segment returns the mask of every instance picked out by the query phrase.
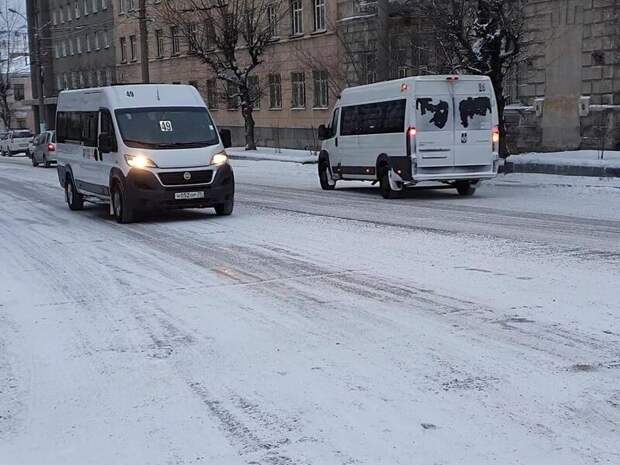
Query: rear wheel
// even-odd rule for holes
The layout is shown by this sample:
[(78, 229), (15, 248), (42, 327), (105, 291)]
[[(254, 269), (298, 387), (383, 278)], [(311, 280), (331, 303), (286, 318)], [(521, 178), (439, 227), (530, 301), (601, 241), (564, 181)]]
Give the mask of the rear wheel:
[(329, 169), (329, 165), (325, 160), (319, 163), (318, 171), (320, 184), (323, 190), (334, 190), (336, 185), (336, 181), (332, 179)]
[(390, 169), (386, 168), (381, 171), (381, 173), (379, 177), (380, 191), (384, 199), (392, 199), (398, 197), (402, 191), (402, 187), (398, 190), (393, 189), (390, 181), (389, 174), (389, 170)]
[(43, 155), (43, 161), (45, 168), (49, 168), (51, 165), (51, 164), (47, 158), (47, 156), (45, 155)]
[(68, 205), (71, 210), (82, 210), (84, 205), (84, 198), (77, 190), (71, 176), (67, 176), (65, 183), (65, 198)]
[(458, 182), (457, 184), (456, 182), (456, 187), (457, 191), (460, 196), (471, 196), (475, 193), (476, 189), (477, 188), (471, 184), (473, 183), (467, 182)]
[(133, 222), (135, 219), (135, 215), (133, 210), (128, 203), (126, 193), (122, 186), (118, 181), (113, 186), (111, 195), (112, 209), (115, 218), (118, 223), (125, 224)]
[(37, 167), (39, 164), (37, 160), (36, 161), (36, 157), (33, 152), (31, 159), (32, 165), (33, 167)]

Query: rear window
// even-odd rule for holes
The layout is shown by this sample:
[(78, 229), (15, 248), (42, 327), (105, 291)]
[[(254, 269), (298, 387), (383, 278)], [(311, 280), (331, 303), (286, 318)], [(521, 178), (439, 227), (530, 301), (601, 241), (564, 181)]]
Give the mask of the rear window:
[(404, 98), (399, 100), (373, 103), (344, 107), (342, 111), (341, 132), (341, 136), (350, 135), (364, 135), (396, 133), (403, 132), (405, 124), (406, 101)]
[(458, 123), (461, 128), (471, 130), (490, 130), (492, 126), (492, 111), (491, 100), (489, 96), (482, 96), (478, 97), (457, 97), (459, 114)]
[(418, 130), (426, 132), (433, 131), (452, 131), (453, 127), (452, 97), (447, 95), (443, 96), (437, 96), (419, 97), (416, 101), (416, 126)]
[(15, 131), (13, 134), (13, 138), (30, 138), (30, 140), (33, 136), (33, 134), (29, 131)]

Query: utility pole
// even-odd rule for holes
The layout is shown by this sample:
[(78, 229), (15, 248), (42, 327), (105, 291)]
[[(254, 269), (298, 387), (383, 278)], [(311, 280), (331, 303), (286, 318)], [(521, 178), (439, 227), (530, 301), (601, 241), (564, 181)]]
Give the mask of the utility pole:
[[(41, 48), (41, 30), (39, 26), (39, 16), (40, 8), (38, 8), (39, 0), (35, 0), (27, 3), (31, 6), (30, 11), (30, 15), (32, 19), (32, 25), (34, 42), (33, 45), (34, 58), (36, 62), (36, 76), (33, 76), (37, 91), (38, 101), (38, 114), (36, 120), (40, 132), (47, 130), (47, 118), (44, 94), (44, 75), (42, 63)], [(9, 8), (9, 11), (22, 17), (28, 22), (28, 19), (15, 9)]]
[(139, 22), (141, 49), (141, 67), (142, 83), (150, 83), (149, 68), (149, 56), (148, 37), (148, 33), (146, 11), (146, 0), (139, 0)]

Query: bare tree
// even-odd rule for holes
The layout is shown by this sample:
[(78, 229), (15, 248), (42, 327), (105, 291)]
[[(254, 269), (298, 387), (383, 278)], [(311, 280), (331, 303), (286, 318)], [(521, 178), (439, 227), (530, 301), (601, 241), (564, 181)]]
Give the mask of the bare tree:
[[(273, 33), (286, 11), (284, 2), (280, 0), (177, 0), (164, 2), (159, 10), (160, 20), (178, 30), (178, 34), (186, 40), (191, 54), (201, 59), (225, 86), (228, 98), (239, 104), (244, 121), (246, 146), (247, 151), (256, 149), (253, 112), (260, 95), (256, 82), (255, 71), (264, 61), (265, 52), (272, 43)], [(172, 36), (173, 42), (179, 38)]]
[[(526, 0), (424, 0), (421, 6), (424, 13), (432, 25), (438, 42), (446, 60), (454, 72), (488, 75), (492, 81), (498, 102), (500, 133), (505, 136), (504, 110), (506, 103), (504, 92), (504, 85), (507, 74), (519, 58), (522, 51), (524, 29), (523, 12)], [(506, 139), (501, 137), (500, 154), (505, 157), (507, 153)]]
[(9, 97), (12, 91), (11, 80), (14, 70), (16, 59), (25, 54), (25, 52), (20, 45), (23, 45), (16, 33), (25, 28), (23, 17), (18, 11), (12, 8), (12, 2), (5, 0), (0, 2), (0, 118), (6, 129), (10, 129), (12, 123), (13, 109), (9, 100)]

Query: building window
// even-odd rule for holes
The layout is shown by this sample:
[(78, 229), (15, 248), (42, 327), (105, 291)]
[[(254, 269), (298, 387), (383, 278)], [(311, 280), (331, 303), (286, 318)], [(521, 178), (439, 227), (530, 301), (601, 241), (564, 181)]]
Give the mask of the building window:
[(97, 70), (96, 74), (97, 76), (97, 85), (100, 86), (101, 86), (103, 82), (102, 81), (102, 75), (101, 70)]
[(126, 63), (127, 61), (127, 46), (126, 39), (127, 38), (124, 37), (120, 38), (121, 63)]
[(105, 48), (108, 49), (110, 46), (110, 31), (105, 31), (103, 32)]
[(86, 52), (89, 53), (91, 52), (91, 45), (90, 38), (90, 34), (87, 33), (85, 37), (86, 37)]
[(80, 17), (80, 8), (79, 1), (75, 1), (74, 6), (74, 15), (76, 19), (79, 19)]
[(135, 35), (131, 35), (129, 39), (130, 39), (130, 60), (132, 61), (136, 61), (137, 59), (137, 39)]
[(113, 79), (112, 70), (109, 68), (107, 68), (106, 71), (106, 81), (107, 85), (112, 85), (113, 83)]
[(270, 105), (270, 109), (281, 109), (282, 107), (281, 75), (279, 74), (269, 74), (269, 87)]
[(74, 54), (73, 41), (74, 40), (70, 38), (68, 41), (69, 55), (73, 56)]
[(95, 31), (94, 36), (94, 46), (97, 51), (100, 50), (100, 35), (98, 31)]
[(83, 13), (85, 16), (89, 15), (89, 1), (91, 0), (83, 0)]
[(82, 52), (82, 43), (81, 38), (82, 37), (78, 36), (76, 38), (76, 50), (78, 54), (81, 54)]
[(329, 104), (328, 99), (329, 92), (328, 87), (328, 75), (327, 71), (313, 71), (314, 91), (314, 108), (328, 108)]
[(172, 55), (178, 55), (180, 52), (180, 38), (177, 25), (170, 28), (172, 43)]
[(119, 0), (119, 14), (124, 14), (126, 11), (126, 0)]
[(85, 83), (84, 76), (82, 71), (80, 71), (79, 74), (79, 85), (82, 89), (83, 88), (85, 87)]
[(126, 0), (127, 2), (127, 6), (129, 11), (131, 11), (135, 10), (135, 0)]
[(66, 7), (66, 18), (68, 22), (72, 21), (71, 5), (67, 4)]
[(57, 91), (61, 91), (63, 88), (63, 84), (62, 77), (63, 76), (59, 75), (57, 77)]
[(65, 22), (64, 17), (64, 11), (62, 7), (58, 9), (59, 15), (59, 21), (61, 24)]
[(97, 0), (92, 0), (92, 11), (93, 13), (97, 13), (98, 9)]
[(15, 84), (13, 85), (14, 97), (15, 101), (20, 101), (24, 100), (25, 96), (24, 91), (25, 93), (25, 89), (24, 84)]
[(291, 35), (303, 35), (303, 7), (302, 0), (291, 0)]
[(198, 42), (198, 25), (194, 23), (189, 26), (188, 43), (188, 49), (190, 54), (194, 54), (197, 52), (199, 43)]
[(60, 51), (60, 46), (59, 44), (55, 44), (54, 48), (55, 50), (55, 58), (60, 58), (60, 54), (61, 50)]
[(366, 74), (366, 84), (370, 84), (376, 82), (376, 74), (375, 57), (374, 53), (368, 53), (364, 55), (364, 63), (363, 61), (365, 76)]
[(273, 4), (269, 4), (267, 8), (267, 17), (270, 36), (273, 38), (277, 38), (279, 33), (278, 28), (277, 6)]
[(300, 109), (305, 108), (305, 74), (302, 72), (291, 72), (292, 94), (292, 108), (296, 109)]
[(215, 44), (216, 40), (214, 24), (212, 19), (207, 19), (204, 26), (205, 28), (206, 48), (211, 49), (215, 48)]
[(163, 31), (160, 29), (155, 31), (156, 52), (156, 56), (159, 58), (163, 57), (164, 53), (164, 48)]
[(227, 108), (230, 110), (234, 110), (238, 109), (240, 103), (239, 100), (239, 95), (237, 86), (229, 82), (227, 82), (226, 94), (227, 98)]
[(67, 56), (67, 45), (65, 40), (63, 40), (62, 45), (62, 56), (65, 57)]
[(207, 102), (209, 109), (213, 110), (218, 109), (217, 79), (208, 79), (207, 82)]
[(107, 0), (101, 0), (101, 9), (103, 10), (107, 10), (108, 6), (107, 4)]
[(314, 0), (314, 31), (322, 31), (326, 29), (326, 9), (325, 0)]
[(253, 106), (254, 109), (259, 110), (260, 108), (260, 97), (261, 99), (259, 80), (258, 76), (250, 76), (248, 79), (248, 84)]
[(52, 21), (53, 25), (57, 25), (58, 23), (57, 14), (56, 10), (53, 10), (52, 13)]

